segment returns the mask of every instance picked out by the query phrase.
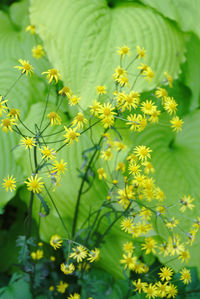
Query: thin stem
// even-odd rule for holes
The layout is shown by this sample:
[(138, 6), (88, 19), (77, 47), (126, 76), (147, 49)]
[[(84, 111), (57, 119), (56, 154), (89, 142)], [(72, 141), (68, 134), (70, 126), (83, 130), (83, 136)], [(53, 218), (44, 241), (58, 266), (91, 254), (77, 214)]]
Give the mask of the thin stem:
[(104, 137), (101, 137), (98, 144), (97, 143), (97, 147), (92, 156), (90, 159), (90, 160), (84, 174), (79, 190), (76, 202), (76, 205), (73, 220), (72, 234), (72, 238), (74, 237), (76, 230), (78, 215), (80, 202), (83, 189), (85, 183), (87, 179), (87, 175), (93, 161), (99, 149), (100, 144), (103, 138)]
[(28, 214), (28, 226), (27, 235), (27, 239), (30, 238), (31, 234), (32, 222), (32, 210), (33, 202), (34, 194), (35, 193), (31, 192), (29, 205)]
[(16, 80), (11, 86), (8, 90), (6, 94), (5, 93), (4, 97), (8, 97), (7, 96), (9, 93), (14, 87), (23, 75), (22, 72), (20, 75)]
[(42, 117), (40, 125), (40, 131), (42, 126), (44, 119), (44, 117), (46, 113), (47, 108), (49, 100), (50, 90), (51, 85), (49, 85), (47, 97), (45, 105), (45, 107)]

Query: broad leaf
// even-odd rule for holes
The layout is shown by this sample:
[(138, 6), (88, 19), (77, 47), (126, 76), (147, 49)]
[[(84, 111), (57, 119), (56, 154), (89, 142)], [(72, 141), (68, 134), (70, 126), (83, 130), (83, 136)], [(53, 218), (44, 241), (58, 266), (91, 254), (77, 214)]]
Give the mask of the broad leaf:
[[(32, 0), (31, 11), (31, 22), (37, 26), (37, 29), (43, 41), (50, 60), (54, 67), (59, 69), (65, 84), (69, 85), (73, 92), (83, 96), (83, 105), (87, 106), (95, 96), (95, 86), (103, 84), (107, 85), (111, 91), (113, 85), (109, 83), (114, 69), (119, 63), (119, 57), (116, 53), (116, 48), (125, 44), (131, 47), (133, 52), (132, 57), (128, 58), (127, 65), (132, 58), (136, 56), (136, 45), (144, 46), (147, 50), (148, 56), (145, 62), (150, 65), (155, 71), (155, 77), (151, 84), (144, 82), (144, 79), (138, 79), (135, 88), (139, 91), (150, 90), (163, 80), (164, 76), (164, 71), (168, 71), (174, 78), (178, 75), (184, 52), (184, 38), (181, 32), (171, 23), (150, 9), (133, 3), (120, 2), (113, 8), (109, 8), (105, 0), (78, 0), (76, 1)], [(135, 68), (139, 62), (137, 61), (131, 71), (133, 75), (132, 81), (134, 81), (137, 72)]]

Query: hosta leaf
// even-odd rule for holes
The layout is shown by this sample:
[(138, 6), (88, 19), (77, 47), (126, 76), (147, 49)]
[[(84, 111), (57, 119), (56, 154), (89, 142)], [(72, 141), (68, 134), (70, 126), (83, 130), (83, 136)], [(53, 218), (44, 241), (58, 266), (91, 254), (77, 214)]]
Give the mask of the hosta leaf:
[(169, 1), (151, 0), (140, 0), (144, 3), (154, 8), (165, 16), (177, 22), (183, 31), (192, 31), (198, 35), (200, 37), (199, 18), (200, 20), (200, 2), (197, 0), (190, 0), (192, 1), (184, 0), (178, 0), (174, 1), (170, 0)]
[[(145, 62), (150, 65), (155, 71), (155, 78), (151, 84), (144, 82), (144, 78), (138, 80), (135, 87), (138, 91), (149, 90), (156, 86), (163, 78), (163, 72), (167, 70), (175, 77), (178, 75), (180, 64), (183, 60), (184, 50), (184, 39), (182, 33), (172, 24), (151, 9), (132, 3), (118, 2), (115, 8), (110, 8), (105, 0), (80, 0), (74, 1), (32, 0), (31, 11), (31, 22), (37, 26), (38, 32), (43, 40), (50, 60), (54, 67), (59, 69), (65, 83), (71, 87), (74, 93), (82, 94), (83, 100), (83, 105), (87, 105), (95, 96), (95, 86), (102, 84), (108, 84), (110, 91), (113, 84), (109, 84), (114, 69), (119, 63), (119, 57), (116, 53), (116, 47), (126, 44), (132, 48), (134, 53), (132, 57), (136, 55), (135, 48), (137, 44), (146, 47), (149, 56)], [(136, 70), (132, 70), (134, 81), (136, 73)], [(129, 63), (131, 58), (129, 58), (127, 64)]]

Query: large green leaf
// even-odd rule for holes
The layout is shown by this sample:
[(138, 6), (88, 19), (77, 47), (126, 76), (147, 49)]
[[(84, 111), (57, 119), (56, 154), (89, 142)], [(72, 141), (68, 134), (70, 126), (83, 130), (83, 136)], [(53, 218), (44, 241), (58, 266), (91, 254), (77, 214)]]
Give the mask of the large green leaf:
[(187, 47), (187, 51), (186, 58), (187, 58), (186, 62), (183, 67), (183, 72), (185, 84), (191, 89), (192, 93), (192, 97), (191, 110), (193, 110), (199, 107), (200, 105), (200, 87), (199, 83), (200, 71), (200, 39), (198, 38), (193, 34), (191, 34), (189, 40), (186, 45)]
[[(155, 72), (155, 78), (151, 84), (147, 83), (142, 79), (138, 80), (135, 87), (138, 91), (149, 90), (156, 86), (163, 78), (163, 72), (167, 70), (171, 73), (173, 77), (177, 76), (179, 72), (180, 64), (183, 60), (184, 50), (184, 38), (181, 32), (172, 24), (158, 14), (148, 8), (136, 4), (120, 2), (114, 8), (110, 8), (105, 0), (79, 0), (73, 1), (33, 0), (30, 11), (31, 22), (37, 26), (38, 32), (43, 40), (50, 60), (54, 67), (59, 69), (65, 83), (71, 87), (74, 93), (80, 94), (83, 98), (83, 105), (87, 105), (95, 96), (95, 86), (102, 84), (107, 84), (111, 90), (110, 79), (114, 69), (119, 63), (119, 57), (116, 53), (116, 48), (125, 44), (131, 47), (135, 55), (135, 48), (137, 44), (143, 46), (147, 49), (148, 55), (146, 63), (151, 65)], [(133, 76), (133, 80), (135, 79), (136, 71), (132, 70)], [(127, 63), (130, 63), (130, 57)]]
[(183, 31), (192, 31), (198, 35), (200, 38), (200, 29), (199, 25), (200, 13), (200, 4), (199, 0), (175, 0), (177, 1), (170, 0), (166, 1), (154, 0), (142, 0), (140, 1), (154, 8), (165, 16), (177, 22)]

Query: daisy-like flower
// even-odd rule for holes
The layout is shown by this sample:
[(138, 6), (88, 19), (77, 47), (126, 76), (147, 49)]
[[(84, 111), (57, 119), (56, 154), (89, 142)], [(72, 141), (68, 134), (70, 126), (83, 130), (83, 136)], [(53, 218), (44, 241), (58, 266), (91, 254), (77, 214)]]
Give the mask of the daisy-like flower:
[(56, 125), (60, 125), (61, 123), (61, 118), (57, 113), (53, 111), (54, 112), (50, 112), (47, 116), (49, 118), (51, 125), (51, 126)]
[(66, 143), (71, 144), (75, 141), (78, 142), (78, 138), (80, 135), (81, 134), (76, 132), (77, 128), (72, 129), (70, 128), (68, 129), (65, 125), (64, 127), (65, 131), (66, 131), (65, 135), (62, 135), (66, 138), (65, 141)]
[(43, 74), (41, 75), (46, 74), (48, 75), (46, 76), (49, 81), (47, 82), (50, 83), (51, 83), (54, 79), (56, 84), (57, 84), (59, 79), (61, 78), (61, 76), (58, 70), (54, 68), (52, 69), (50, 69), (45, 72), (41, 73)]
[(76, 126), (78, 129), (83, 128), (84, 124), (87, 124), (88, 122), (89, 121), (85, 118), (84, 117), (83, 113), (79, 112), (72, 122), (72, 126)]
[(3, 98), (4, 97), (0, 96), (0, 117), (3, 115), (1, 114), (7, 112), (8, 108), (8, 107), (5, 106), (7, 105), (3, 105), (9, 100), (2, 100)]
[(113, 73), (113, 77), (115, 80), (122, 76), (128, 77), (127, 76), (127, 71), (121, 67), (119, 65), (115, 70), (114, 75)]
[(72, 92), (70, 88), (66, 86), (64, 86), (58, 93), (60, 94), (58, 95), (67, 96), (68, 98), (72, 96)]
[(156, 97), (159, 98), (164, 98), (168, 97), (168, 93), (166, 89), (158, 87), (155, 93)]
[(127, 242), (123, 244), (123, 251), (127, 252), (127, 253), (131, 252), (132, 253), (133, 252), (135, 248), (132, 242)]
[(34, 25), (28, 25), (25, 29), (26, 32), (31, 32), (29, 33), (33, 35), (36, 34), (35, 27)]
[(101, 107), (100, 101), (99, 103), (96, 99), (95, 101), (94, 99), (93, 104), (92, 106), (89, 106), (90, 110), (90, 113), (95, 116), (98, 116), (99, 112), (99, 110)]
[(191, 197), (191, 195), (186, 196), (185, 194), (180, 200), (180, 204), (182, 205), (180, 209), (181, 212), (184, 212), (188, 207), (191, 211), (195, 206), (195, 205), (191, 203), (194, 201), (194, 198)]
[(9, 111), (8, 116), (14, 119), (18, 120), (19, 119), (20, 111), (20, 110), (15, 108), (11, 108)]
[(2, 185), (4, 189), (8, 192), (9, 189), (11, 192), (15, 190), (16, 188), (16, 179), (11, 175), (12, 176), (8, 176), (6, 179), (6, 176), (3, 180), (3, 181)]
[(149, 67), (144, 71), (142, 73), (144, 77), (147, 81), (151, 82), (154, 77), (154, 73), (153, 70)]
[(21, 140), (21, 145), (25, 146), (25, 149), (29, 149), (28, 148), (30, 149), (34, 146), (36, 146), (36, 143), (34, 143), (33, 137), (23, 137)]
[(62, 238), (58, 235), (52, 235), (50, 240), (50, 244), (55, 250), (61, 247), (63, 242)]
[(158, 273), (159, 277), (160, 275), (161, 281), (166, 280), (168, 281), (172, 279), (171, 278), (173, 274), (172, 268), (171, 270), (169, 267), (164, 267), (159, 270), (162, 272)]
[(123, 255), (123, 259), (120, 260), (120, 263), (123, 264), (124, 264), (124, 269), (126, 270), (128, 266), (129, 271), (130, 270), (134, 270), (137, 260), (137, 257), (136, 256), (132, 256), (132, 253), (130, 252), (128, 253), (126, 254), (128, 255), (124, 254)]
[(72, 106), (77, 105), (80, 101), (81, 99), (82, 98), (75, 95), (70, 97), (69, 98), (69, 102), (70, 106)]
[(97, 261), (99, 259), (100, 251), (98, 248), (94, 248), (96, 249), (90, 251), (88, 254), (88, 261), (91, 263)]
[(96, 91), (98, 95), (102, 95), (107, 93), (106, 88), (105, 86), (100, 86), (102, 85), (96, 87)]
[(121, 55), (122, 59), (126, 56), (124, 55), (129, 55), (130, 53), (130, 48), (127, 46), (125, 45), (121, 47), (118, 47), (117, 54), (120, 55)]
[(64, 161), (62, 158), (60, 162), (59, 162), (56, 160), (54, 161), (52, 165), (53, 165), (53, 167), (51, 171), (51, 173), (55, 173), (59, 175), (62, 173), (63, 175), (66, 169), (67, 162), (64, 162)]
[(66, 289), (69, 285), (68, 283), (64, 283), (63, 281), (59, 281), (61, 282), (55, 287), (57, 287), (57, 291), (60, 293), (64, 294)]
[(61, 271), (65, 274), (67, 275), (73, 273), (75, 271), (75, 267), (73, 263), (68, 264), (62, 263), (60, 266)]
[(149, 237), (145, 239), (145, 244), (142, 244), (142, 250), (146, 250), (145, 254), (147, 255), (148, 254), (152, 252), (154, 253), (156, 252), (155, 249), (157, 247), (156, 242), (153, 238)]
[(177, 286), (174, 286), (176, 285), (169, 283), (171, 284), (167, 285), (166, 289), (167, 295), (168, 293), (167, 298), (175, 298), (178, 292), (177, 290)]
[(167, 294), (166, 290), (167, 292), (167, 284), (168, 286), (167, 282), (163, 283), (161, 283), (160, 281), (156, 283), (157, 291), (158, 293), (156, 294), (162, 298), (166, 296)]
[(44, 254), (43, 250), (39, 250), (39, 249), (35, 252), (31, 252), (31, 256), (33, 260), (39, 260), (43, 258)]
[(147, 283), (146, 282), (142, 282), (141, 279), (138, 279), (136, 282), (136, 280), (131, 283), (135, 286), (134, 292), (135, 291), (137, 291), (140, 295), (141, 291), (145, 291), (143, 290), (147, 287)]
[(131, 230), (133, 223), (133, 219), (129, 218), (124, 218), (121, 222), (121, 229), (125, 231), (125, 232), (129, 232)]
[(3, 132), (6, 132), (7, 134), (8, 131), (13, 132), (12, 126), (13, 127), (15, 124), (16, 126), (16, 119), (8, 118), (4, 118), (6, 119), (2, 119), (0, 126), (1, 127), (2, 127)]
[(180, 280), (182, 280), (184, 284), (189, 284), (190, 281), (191, 283), (191, 277), (190, 270), (185, 268), (183, 268), (180, 272), (181, 276)]
[(27, 186), (27, 188), (28, 190), (33, 192), (34, 193), (41, 193), (42, 191), (43, 186), (44, 188), (44, 182), (41, 182), (42, 178), (40, 176), (39, 178), (37, 174), (34, 176), (30, 176), (32, 177), (28, 178), (28, 181), (24, 181), (24, 182)]
[(33, 58), (39, 59), (43, 57), (45, 54), (44, 49), (42, 45), (36, 45), (38, 46), (34, 46), (32, 49), (32, 54)]
[(164, 108), (167, 112), (168, 113), (171, 115), (171, 114), (176, 113), (177, 108), (178, 104), (176, 102), (173, 97), (168, 97), (165, 99)]
[(105, 160), (108, 161), (108, 160), (112, 160), (113, 156), (112, 151), (111, 153), (111, 148), (109, 148), (105, 151), (101, 151), (101, 156), (100, 157)]
[(136, 48), (137, 50), (137, 54), (138, 52), (137, 57), (138, 59), (143, 58), (146, 56), (146, 51), (143, 46), (142, 48), (139, 46), (137, 46)]
[(174, 116), (170, 122), (172, 124), (171, 126), (173, 130), (173, 131), (178, 132), (182, 130), (183, 120), (181, 119), (177, 116), (175, 116), (175, 118)]
[(143, 146), (136, 146), (134, 150), (135, 155), (139, 158), (139, 160), (143, 161), (142, 162), (147, 160), (147, 158), (151, 158), (150, 152), (152, 152), (152, 150), (149, 150), (151, 149), (147, 147), (142, 145)]
[(45, 159), (45, 157), (48, 161), (49, 159), (52, 160), (56, 158), (55, 156), (56, 154), (54, 150), (49, 148), (48, 146), (43, 146), (40, 150), (41, 153), (43, 154), (42, 159)]
[(26, 73), (24, 74), (28, 75), (30, 74), (30, 76), (33, 72), (33, 66), (31, 65), (30, 64), (28, 60), (27, 61), (25, 60), (20, 59), (18, 60), (21, 65), (22, 66), (15, 66), (13, 67), (21, 71), (22, 74)]
[(73, 251), (70, 255), (69, 257), (74, 259), (79, 263), (80, 261), (81, 263), (83, 259), (87, 256), (87, 252), (86, 248), (80, 245), (78, 246), (77, 247), (72, 249)]
[(138, 69), (139, 69), (141, 73), (143, 73), (148, 70), (149, 66), (145, 64), (141, 63), (140, 64), (137, 68)]
[(145, 114), (150, 115), (156, 110), (157, 106), (150, 100), (151, 101), (145, 100), (147, 101), (142, 102), (141, 107), (141, 111)]
[(188, 250), (185, 250), (181, 251), (178, 257), (178, 259), (180, 259), (182, 263), (184, 262), (188, 263), (188, 261), (190, 258), (190, 254)]
[(144, 292), (146, 293), (146, 297), (149, 299), (154, 298), (157, 296), (157, 288), (155, 284), (154, 286), (151, 282), (147, 287), (144, 288)]

